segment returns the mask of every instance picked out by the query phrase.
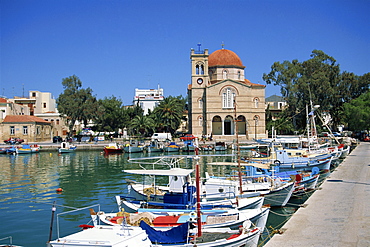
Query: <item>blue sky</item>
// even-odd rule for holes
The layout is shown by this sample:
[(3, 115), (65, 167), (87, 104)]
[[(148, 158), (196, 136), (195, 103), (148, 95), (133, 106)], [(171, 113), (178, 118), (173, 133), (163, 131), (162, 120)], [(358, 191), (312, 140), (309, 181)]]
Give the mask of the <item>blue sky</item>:
[[(190, 82), (190, 48), (197, 48), (198, 42), (211, 53), (221, 48), (221, 44), (225, 43), (225, 48), (234, 51), (241, 59), (244, 65), (246, 78), (255, 83), (266, 84), (262, 79), (263, 73), (269, 73), (273, 62), (296, 59), (303, 61), (309, 59), (313, 50), (318, 49), (335, 58), (342, 71), (348, 71), (360, 75), (370, 72), (370, 1), (366, 0), (312, 0), (308, 1), (258, 0), (180, 0), (56, 0), (0, 0), (1, 39), (0, 48), (0, 94), (9, 97), (27, 95), (29, 90), (49, 92), (56, 98), (63, 92), (62, 79), (74, 75), (78, 76), (83, 83), (82, 88), (90, 87), (97, 98), (115, 96), (123, 101), (125, 105), (131, 104), (135, 88), (144, 89), (157, 88), (158, 84), (164, 89), (165, 96), (186, 96), (187, 86)], [(267, 84), (265, 97), (280, 93), (280, 88)]]

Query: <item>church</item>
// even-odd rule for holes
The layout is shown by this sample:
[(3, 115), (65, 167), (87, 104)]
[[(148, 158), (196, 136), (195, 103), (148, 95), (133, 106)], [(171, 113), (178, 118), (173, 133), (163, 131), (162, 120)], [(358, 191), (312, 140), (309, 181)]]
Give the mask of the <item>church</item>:
[(198, 137), (204, 136), (209, 137), (216, 141), (231, 141), (235, 140), (237, 135), (239, 140), (251, 140), (255, 139), (266, 138), (265, 123), (265, 85), (253, 83), (246, 79), (244, 73), (245, 67), (237, 54), (230, 50), (224, 49), (217, 50), (210, 54), (208, 53), (208, 49), (201, 50), (200, 43), (197, 50), (191, 49), (190, 60), (191, 58), (191, 84), (188, 85), (188, 114), (189, 132)]

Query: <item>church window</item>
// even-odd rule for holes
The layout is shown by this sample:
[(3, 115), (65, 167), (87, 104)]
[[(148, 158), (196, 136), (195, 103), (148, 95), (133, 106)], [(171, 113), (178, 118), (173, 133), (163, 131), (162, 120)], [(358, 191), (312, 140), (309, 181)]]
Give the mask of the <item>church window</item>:
[(258, 98), (255, 98), (254, 101), (255, 108), (258, 108), (259, 102)]
[(223, 108), (232, 108), (234, 107), (234, 103), (235, 93), (231, 88), (226, 88), (222, 94), (222, 98)]
[(200, 118), (199, 116), (198, 121), (199, 126), (202, 126), (203, 122), (203, 118), (201, 116)]
[(241, 76), (241, 72), (239, 70), (238, 72), (238, 80), (240, 80)]
[(224, 69), (223, 74), (223, 79), (227, 79), (227, 74), (228, 74), (226, 69), (225, 71)]
[(197, 66), (196, 64), (196, 74), (199, 75), (199, 69), (200, 69), (198, 64)]
[(201, 72), (200, 70), (201, 75), (204, 75), (204, 65), (201, 65)]
[(201, 97), (199, 100), (199, 108), (201, 108), (202, 110), (203, 106), (203, 100)]

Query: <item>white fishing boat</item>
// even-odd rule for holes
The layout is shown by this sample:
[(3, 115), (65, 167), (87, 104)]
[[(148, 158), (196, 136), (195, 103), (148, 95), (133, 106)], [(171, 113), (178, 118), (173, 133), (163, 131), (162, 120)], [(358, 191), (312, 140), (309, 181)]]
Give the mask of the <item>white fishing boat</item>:
[[(128, 212), (137, 212), (138, 209), (144, 207), (148, 208), (153, 207), (160, 208), (191, 209), (195, 207), (195, 199), (196, 187), (190, 175), (194, 170), (192, 169), (173, 168), (165, 170), (161, 169), (141, 170), (123, 170), (127, 173), (153, 177), (150, 183), (132, 183), (128, 185), (128, 193), (125, 195), (117, 195), (116, 199), (118, 206)], [(227, 208), (237, 208), (239, 209), (254, 208), (262, 206), (263, 200), (259, 192), (251, 193), (247, 196), (250, 198), (241, 198), (246, 196), (241, 196), (237, 198), (234, 193), (231, 195), (226, 195), (218, 191), (212, 192), (205, 191), (203, 185), (200, 185), (201, 189), (201, 196), (202, 200), (200, 203), (202, 209), (209, 209), (222, 207)], [(168, 182), (166, 186), (161, 186), (156, 184), (156, 176), (168, 176)], [(216, 196), (210, 200), (203, 195), (212, 195), (213, 192)]]
[[(142, 220), (157, 229), (161, 229), (174, 227), (186, 222), (196, 222), (196, 212), (193, 210), (173, 210), (169, 209), (163, 210), (157, 209), (143, 210), (137, 213), (128, 213), (124, 212), (112, 213), (106, 213), (102, 211), (96, 212), (91, 209), (91, 214), (94, 224), (98, 224), (100, 221), (108, 225), (116, 226), (121, 225), (124, 218), (128, 224), (134, 226), (138, 226)], [(261, 208), (241, 210), (231, 209), (224, 209), (202, 210), (201, 220), (203, 229), (208, 228), (217, 228), (226, 227), (232, 229), (237, 229), (246, 220), (250, 220), (254, 226), (259, 227), (263, 232), (269, 213), (269, 207), (261, 207)]]
[(60, 147), (58, 148), (58, 152), (61, 153), (69, 153), (74, 152), (77, 148), (77, 147), (73, 145), (68, 142), (62, 142)]
[[(50, 230), (49, 240), (47, 244), (48, 247), (87, 247), (91, 246), (98, 247), (132, 247), (136, 246), (145, 247), (153, 247), (145, 231), (140, 228), (127, 225), (124, 220), (121, 225), (113, 226), (97, 224), (93, 226), (85, 224), (79, 226), (81, 230), (75, 233), (61, 237), (60, 234), (60, 224), (59, 217), (62, 215), (68, 214), (90, 209), (99, 205), (99, 212), (100, 210), (100, 204), (90, 206), (56, 214), (57, 216), (57, 237), (55, 240), (51, 240), (52, 234), (52, 227)], [(52, 221), (53, 223), (54, 213), (56, 210), (53, 205), (52, 216)]]
[(114, 226), (101, 225), (95, 226), (81, 225), (84, 229), (75, 233), (68, 235), (64, 237), (59, 237), (55, 240), (49, 242), (47, 246), (54, 247), (87, 247), (91, 246), (98, 247), (133, 247), (137, 246), (144, 247), (153, 247), (145, 231), (138, 227), (134, 227), (126, 225)]

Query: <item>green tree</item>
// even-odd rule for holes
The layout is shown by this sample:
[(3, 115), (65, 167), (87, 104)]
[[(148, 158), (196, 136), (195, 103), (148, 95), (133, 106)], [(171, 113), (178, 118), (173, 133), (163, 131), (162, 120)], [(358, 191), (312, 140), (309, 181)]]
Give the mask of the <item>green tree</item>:
[(114, 132), (112, 131), (118, 132), (119, 128), (127, 127), (129, 120), (129, 116), (127, 112), (123, 107), (122, 101), (113, 96), (109, 97), (106, 97), (103, 99), (98, 100), (101, 114), (97, 117), (95, 122), (96, 124), (96, 129), (100, 131), (109, 132)]
[(354, 130), (369, 130), (370, 128), (370, 90), (368, 90), (368, 92), (363, 94), (357, 98), (352, 100), (348, 103), (344, 103), (344, 111), (345, 119), (348, 124), (349, 129)]
[(87, 125), (89, 120), (95, 120), (99, 112), (98, 103), (95, 96), (92, 95), (92, 89), (88, 88), (82, 90), (82, 83), (79, 78), (75, 75), (62, 79), (62, 83), (64, 90), (64, 92), (60, 94), (56, 101), (58, 110), (60, 113), (67, 116), (67, 120), (69, 127), (70, 132), (72, 132), (75, 122), (79, 121)]
[(369, 76), (365, 75), (361, 77), (356, 76), (351, 73), (340, 73), (340, 69), (334, 58), (319, 50), (314, 50), (311, 55), (311, 58), (303, 62), (297, 60), (280, 62), (275, 62), (271, 67), (271, 71), (267, 74), (263, 74), (263, 78), (267, 84), (272, 84), (280, 86), (282, 95), (288, 103), (288, 107), (283, 113), (284, 118), (292, 117), (294, 128), (298, 130), (304, 130), (306, 123), (306, 114), (305, 107), (312, 103), (321, 105), (320, 109), (330, 114), (333, 120), (335, 126), (343, 122), (342, 115), (343, 104), (363, 93), (369, 88)]
[(133, 131), (134, 134), (139, 134), (142, 136), (143, 136), (147, 135), (152, 132), (154, 127), (154, 123), (153, 119), (148, 116), (142, 115), (136, 115), (134, 119), (131, 122), (130, 127)]
[(176, 97), (170, 96), (164, 99), (153, 111), (151, 118), (157, 120), (161, 121), (155, 121), (156, 125), (156, 129), (163, 128), (164, 132), (168, 132), (174, 134), (179, 127), (180, 126), (184, 111), (186, 102), (186, 99), (181, 96)]

